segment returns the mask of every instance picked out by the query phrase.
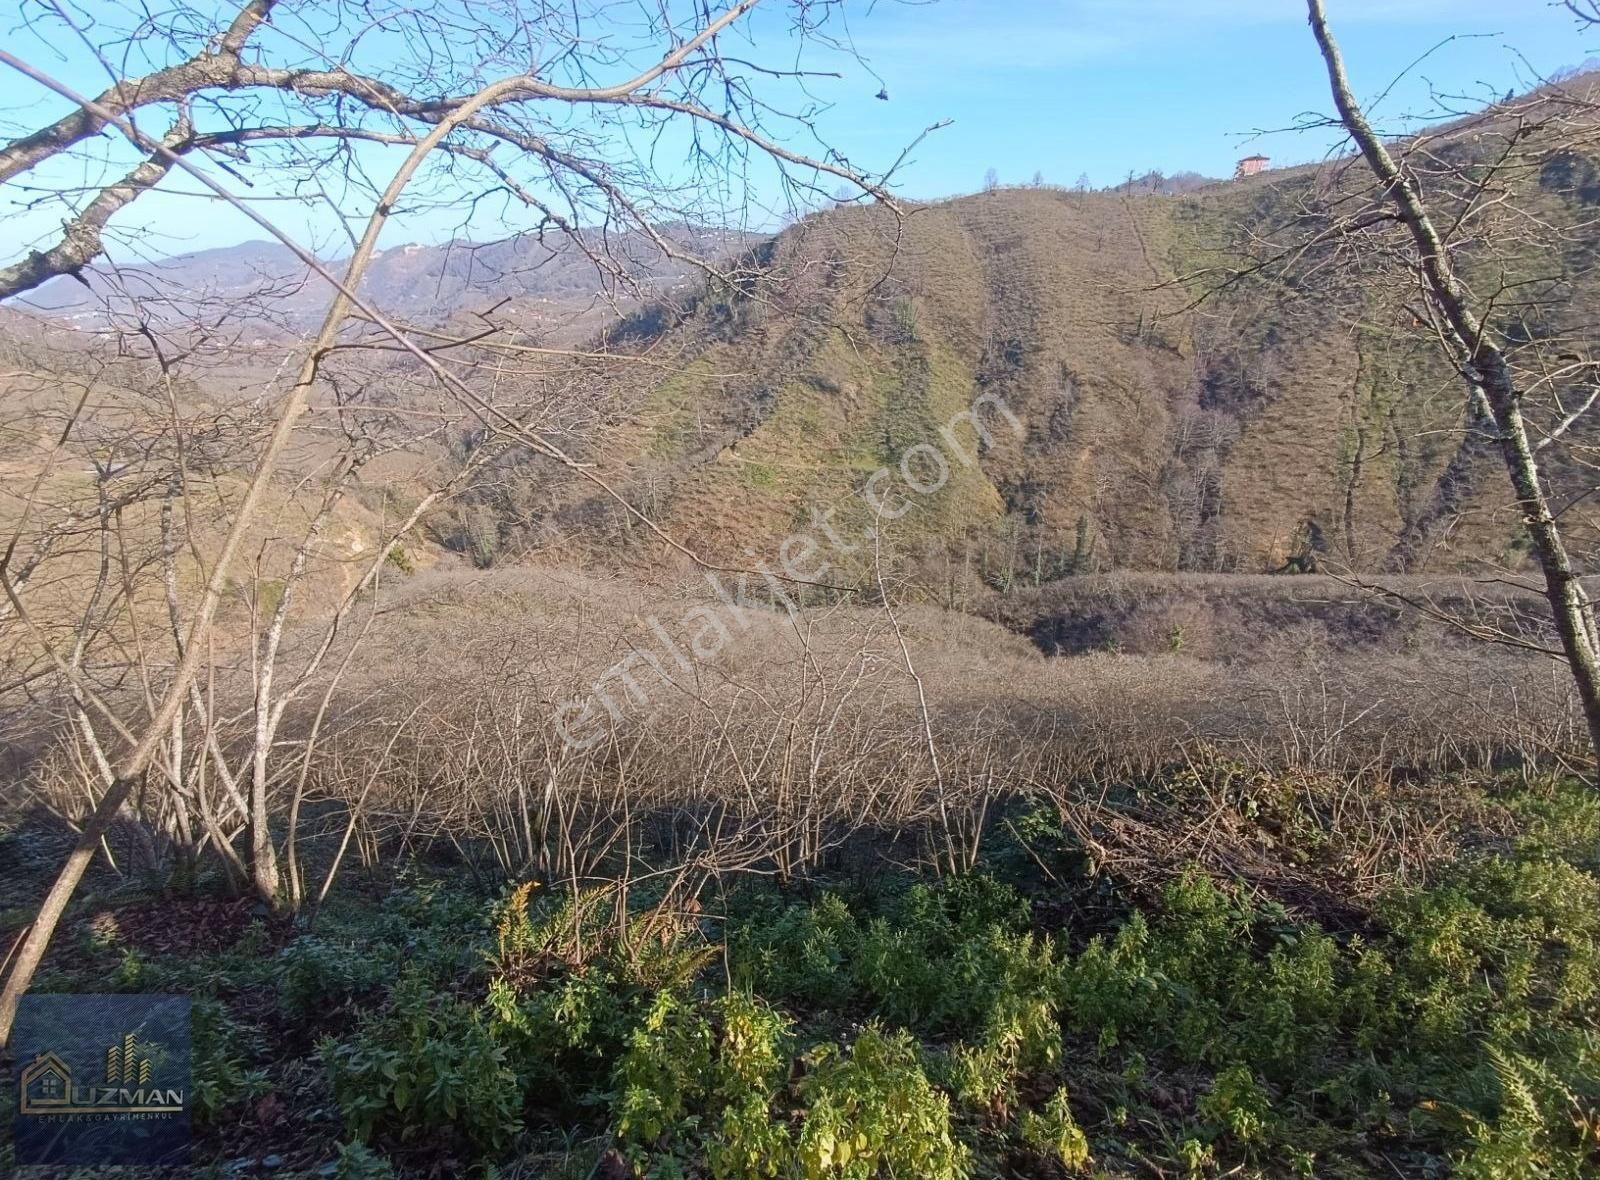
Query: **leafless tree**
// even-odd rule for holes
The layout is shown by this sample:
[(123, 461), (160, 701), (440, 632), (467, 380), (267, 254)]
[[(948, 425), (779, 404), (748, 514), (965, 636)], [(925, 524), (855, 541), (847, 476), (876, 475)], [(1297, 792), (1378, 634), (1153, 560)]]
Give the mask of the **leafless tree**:
[[(138, 592), (114, 558), (120, 507), (108, 467), (90, 525), (52, 519), (28, 548), (14, 541), (0, 562), (7, 612), (64, 690), (86, 759), (83, 787), (90, 800), (75, 846), (11, 959), (0, 999), (0, 1043), (85, 870), (114, 820), (148, 787), (164, 790), (175, 828), (246, 870), (261, 897), (277, 901), (282, 885), (268, 794), (290, 782), (297, 808), (320, 724), (351, 649), (327, 667), (398, 538), (452, 490), (454, 479), (434, 486), (385, 525), (343, 594), (285, 668), (287, 630), (328, 524), (363, 466), (390, 444), (349, 422), (360, 407), (341, 400), (340, 354), (351, 348), (385, 348), (415, 367), (486, 440), (458, 478), (513, 445), (580, 472), (537, 406), (508, 406), (494, 396), (504, 357), (521, 355), (496, 326), (467, 341), (422, 334), (396, 322), (360, 291), (380, 234), (402, 200), (417, 194), (469, 210), (488, 200), (581, 249), (613, 292), (632, 289), (634, 275), (611, 241), (624, 228), (666, 255), (715, 273), (716, 259), (687, 256), (662, 223), (708, 213), (700, 193), (756, 183), (746, 165), (769, 162), (786, 191), (811, 200), (835, 180), (887, 201), (886, 188), (825, 149), (808, 114), (785, 116), (772, 88), (806, 83), (807, 70), (766, 68), (723, 54), (721, 44), (758, 0), (681, 11), (641, 8), (645, 22), (606, 22), (605, 3), (432, 2), (377, 13), (369, 6), (252, 0), (215, 22), (211, 8), (168, 12), (160, 19), (45, 0), (24, 13), (40, 39), (72, 38), (106, 69), (110, 85), (96, 97), (81, 95), (7, 49), (0, 60), (71, 108), (0, 148), (0, 183), (26, 187), (63, 210), (60, 231), (0, 272), (0, 298), (27, 292), (53, 277), (78, 275), (102, 253), (121, 213), (177, 176), (244, 214), (290, 249), (333, 296), (317, 334), (292, 353), (291, 378), (273, 392), (215, 546), (202, 553), (196, 533), (179, 526), (195, 510), (197, 436), (159, 380), (172, 426), (161, 435), (173, 452), (141, 499), (161, 506), (160, 544), (143, 564), (166, 588), (172, 656), (138, 660), (107, 689), (84, 661), (86, 625), (59, 630), (36, 596), (37, 568), (69, 524), (101, 548), (92, 617), (115, 615), (138, 632)], [(339, 438), (314, 478), (305, 523), (286, 549), (275, 595), (251, 594), (246, 708), (229, 713), (214, 695), (216, 621), (265, 505), (306, 431), (305, 413), (321, 392), (334, 398)], [(239, 180), (326, 203), (351, 229), (354, 252), (336, 273), (228, 187)], [(136, 303), (119, 339), (144, 341), (140, 356), (156, 363), (194, 345), (193, 323), (165, 333)], [(284, 715), (317, 684), (322, 694), (297, 767), (275, 765)], [(801, 44), (823, 41), (834, 0), (790, 0)], [(681, 167), (667, 168), (638, 145), (683, 135), (690, 146)], [(88, 185), (44, 183), (67, 161), (100, 165), (104, 180)], [(200, 589), (190, 602), (179, 586), (178, 553), (193, 548)], [(809, 154), (786, 145), (796, 133), (820, 145)], [(232, 752), (221, 741), (233, 723), (243, 736)], [(62, 432), (63, 446), (80, 424), (75, 411)], [(33, 521), (38, 498), (29, 497), (21, 520)], [(105, 132), (125, 149), (100, 152)], [(151, 637), (137, 632), (136, 649), (151, 652)], [(290, 852), (291, 896), (301, 895)]]
[[(79, 107), (0, 148), (0, 182), (12, 181), (52, 159), (78, 158), (116, 116), (168, 128), (99, 186), (49, 186), (33, 205), (63, 204), (63, 229), (0, 274), (0, 298), (24, 291), (52, 275), (75, 274), (101, 252), (111, 218), (165, 181), (180, 157), (207, 159), (234, 176), (258, 178), (269, 190), (325, 194), (345, 213), (376, 198), (382, 186), (365, 175), (372, 149), (403, 150), (499, 77), (495, 97), (451, 129), (423, 180), (447, 181), (439, 198), (470, 211), (486, 200), (507, 211), (521, 207), (548, 231), (634, 229), (671, 255), (680, 252), (662, 232), (662, 223), (705, 210), (705, 185), (743, 182), (733, 166), (755, 154), (776, 163), (790, 189), (819, 197), (818, 183), (866, 179), (822, 150), (809, 157), (779, 141), (816, 134), (806, 116), (785, 117), (760, 81), (804, 81), (807, 72), (733, 64), (715, 47), (757, 3), (743, 0), (683, 21), (664, 9), (643, 12), (644, 27), (606, 19), (603, 5), (440, 0), (381, 11), (336, 4), (251, 0), (217, 24), (210, 9), (179, 10), (158, 21), (98, 5), (86, 10), (56, 0), (38, 0), (23, 9), (42, 41), (64, 37), (105, 63), (110, 85), (94, 99), (103, 116)], [(638, 136), (657, 139), (682, 122), (693, 139), (683, 169), (662, 177), (634, 153)], [(794, 22), (804, 36), (823, 32), (836, 0), (791, 0)], [(597, 248), (593, 256), (624, 284), (624, 270)], [(159, 62), (145, 73), (125, 73), (116, 63)], [(613, 85), (595, 82), (602, 71), (626, 75)]]
[[(1594, 754), (1600, 758), (1600, 651), (1593, 606), (1576, 570), (1538, 454), (1559, 441), (1597, 401), (1595, 368), (1585, 349), (1554, 357), (1546, 349), (1518, 350), (1517, 342), (1528, 343), (1529, 304), (1514, 290), (1504, 267), (1494, 277), (1500, 285), (1487, 292), (1475, 289), (1463, 271), (1463, 256), (1484, 233), (1479, 214), (1509, 203), (1504, 174), (1528, 167), (1526, 139), (1538, 129), (1519, 124), (1515, 112), (1509, 113), (1510, 127), (1496, 138), (1504, 146), (1497, 156), (1470, 166), (1448, 168), (1447, 179), (1460, 181), (1450, 214), (1440, 219), (1419, 183), (1419, 166), (1393, 150), (1374, 129), (1352, 91), (1339, 48), (1329, 28), (1322, 0), (1307, 0), (1311, 29), (1325, 62), (1338, 118), (1379, 185), (1381, 206), (1356, 218), (1370, 229), (1388, 219), (1401, 225), (1409, 244), (1409, 263), (1420, 293), (1426, 320), (1466, 382), (1470, 417), (1487, 434), (1505, 467), (1529, 543), (1537, 560), (1563, 654), (1581, 701)], [(1539, 392), (1554, 398), (1555, 418), (1539, 433), (1532, 398)], [(1584, 135), (1594, 137), (1592, 111), (1581, 112)], [(1555, 284), (1523, 280), (1519, 286), (1548, 288)], [(1547, 156), (1551, 149), (1548, 140), (1539, 151)]]

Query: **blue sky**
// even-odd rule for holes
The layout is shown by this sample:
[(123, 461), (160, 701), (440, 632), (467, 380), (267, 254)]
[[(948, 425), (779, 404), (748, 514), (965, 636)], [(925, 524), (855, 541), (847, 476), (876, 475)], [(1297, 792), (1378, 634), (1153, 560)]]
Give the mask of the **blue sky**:
[[(1100, 187), (1151, 168), (1228, 176), (1237, 157), (1259, 151), (1284, 164), (1319, 158), (1333, 142), (1326, 132), (1253, 138), (1253, 131), (1291, 126), (1302, 113), (1329, 111), (1325, 76), (1299, 0), (946, 0), (924, 8), (880, 3), (857, 27), (859, 46), (885, 82), (891, 101), (841, 104), (845, 123), (872, 120), (871, 129), (851, 128), (850, 137), (891, 145), (937, 117), (955, 120), (923, 146), (905, 177), (907, 190), (924, 197), (974, 190), (992, 165), (1003, 182), (1024, 183), (1038, 170), (1051, 182), (1071, 184), (1084, 172)], [(1600, 37), (1580, 35), (1570, 17), (1542, 0), (1328, 0), (1327, 6), (1360, 96), (1372, 98), (1421, 55), (1452, 34), (1466, 34), (1434, 51), (1375, 112), (1394, 128), (1407, 116), (1437, 112), (1429, 97), (1433, 87), (1479, 101), (1600, 52)]]
[[(1298, 0), (848, 0), (844, 8), (850, 38), (866, 64), (808, 49), (804, 65), (845, 74), (807, 84), (824, 137), (869, 170), (889, 164), (928, 124), (952, 121), (917, 147), (896, 185), (909, 198), (934, 198), (976, 190), (991, 167), (1004, 183), (1027, 183), (1037, 172), (1050, 182), (1071, 186), (1083, 174), (1099, 187), (1149, 169), (1227, 176), (1239, 156), (1259, 151), (1284, 164), (1317, 159), (1337, 141), (1327, 130), (1259, 135), (1329, 108), (1325, 77)], [(1600, 53), (1600, 36), (1580, 33), (1569, 16), (1546, 0), (1327, 0), (1360, 96), (1371, 100), (1411, 65), (1374, 114), (1389, 131), (1440, 111), (1432, 94), (1448, 92), (1470, 107)], [(263, 237), (246, 219), (198, 196), (171, 195), (142, 203), (119, 218), (122, 256), (169, 254)], [(724, 50), (771, 64), (793, 64), (784, 5), (767, 0), (742, 36), (728, 39)], [(37, 125), (65, 108), (23, 78), (0, 72), (0, 118), (7, 129)], [(14, 36), (13, 49), (85, 89), (102, 86), (104, 75), (88, 57)], [(0, 213), (13, 231), (0, 246), (0, 257), (10, 258), (48, 233), (60, 213), (18, 212), (19, 191), (0, 189)], [(396, 219), (383, 244), (444, 240), (460, 228), (460, 215), (446, 206)], [(335, 239), (331, 217), (275, 200), (259, 188), (269, 212), (294, 233), (326, 249)], [(748, 221), (765, 229), (785, 213), (776, 185), (757, 170), (758, 205)], [(491, 215), (466, 227), (472, 238), (497, 237), (517, 226)], [(176, 176), (168, 186), (178, 193), (197, 191), (194, 180)], [(364, 157), (375, 173), (385, 171), (381, 148)]]

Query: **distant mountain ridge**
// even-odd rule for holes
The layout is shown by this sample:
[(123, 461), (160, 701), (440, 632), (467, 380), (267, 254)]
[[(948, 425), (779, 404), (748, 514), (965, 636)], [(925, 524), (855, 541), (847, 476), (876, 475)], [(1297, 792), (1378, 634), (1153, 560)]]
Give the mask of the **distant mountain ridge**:
[[(1463, 381), (1422, 327), (1403, 249), (1374, 249), (1352, 270), (1327, 242), (1288, 272), (1254, 265), (1263, 248), (1313, 240), (1335, 215), (1376, 199), (1365, 170), (1338, 160), (1219, 182), (1154, 178), (1099, 192), (1016, 186), (901, 210), (845, 204), (807, 217), (775, 237), (677, 227), (669, 231), (692, 254), (737, 257), (731, 278), (706, 281), (638, 236), (606, 242), (645, 297), (620, 320), (596, 303), (597, 273), (582, 244), (521, 238), (475, 247), (399, 247), (381, 253), (363, 285), (382, 307), (415, 324), (437, 323), (510, 298), (517, 323), (556, 322), (603, 353), (648, 355), (649, 364), (600, 364), (572, 373), (587, 418), (566, 444), (607, 486), (516, 452), (433, 524), (434, 538), (483, 565), (533, 553), (637, 570), (682, 563), (639, 518), (646, 517), (700, 558), (742, 570), (811, 549), (831, 584), (872, 588), (884, 487), (913, 505), (884, 528), (900, 571), (950, 606), (982, 593), (1110, 570), (1237, 574), (1340, 570), (1402, 574), (1526, 569), (1521, 524), (1498, 459), (1467, 417)], [(286, 331), (313, 323), (327, 297), (278, 246), (252, 243), (118, 276), (177, 296), (172, 316), (251, 296)], [(1513, 290), (1556, 282), (1520, 325), (1535, 338), (1589, 350), (1600, 309), (1600, 245), (1592, 229), (1515, 258), (1480, 257), (1470, 236), (1460, 248), (1463, 274)], [(1600, 149), (1546, 153), (1518, 128), (1515, 141), (1535, 164), (1519, 173), (1517, 202), (1533, 224), (1600, 225)], [(1600, 519), (1586, 505), (1600, 433), (1600, 410), (1579, 420), (1540, 461), (1558, 502), (1579, 505), (1564, 524), (1584, 570), (1600, 569)], [(1502, 140), (1493, 109), (1460, 125), (1430, 130), (1430, 151), (1468, 171)], [(55, 281), (29, 301), (68, 321), (83, 286)], [(974, 431), (970, 411), (978, 401), (1004, 407), (1015, 428)], [(1586, 74), (1570, 81), (1588, 118), (1600, 107), (1600, 79)]]
[[(377, 252), (360, 288), (384, 310), (414, 323), (435, 324), (458, 312), (478, 310), (508, 299), (531, 317), (577, 315), (611, 288), (622, 301), (630, 300), (629, 280), (646, 295), (659, 295), (695, 279), (700, 271), (682, 258), (669, 257), (644, 233), (605, 234), (586, 230), (576, 243), (559, 233), (518, 235), (495, 242), (397, 246)], [(80, 279), (61, 276), (12, 301), (12, 305), (47, 314), (53, 320), (88, 328), (102, 327), (138, 299), (149, 313), (172, 325), (225, 310), (243, 322), (255, 318), (261, 335), (295, 334), (315, 325), (329, 302), (328, 286), (283, 244), (252, 240), (239, 245), (193, 252), (155, 263), (118, 267), (100, 264), (87, 268)], [(715, 259), (745, 250), (762, 235), (676, 224), (657, 230), (673, 251), (691, 257)], [(603, 257), (615, 274), (603, 274), (590, 253)]]

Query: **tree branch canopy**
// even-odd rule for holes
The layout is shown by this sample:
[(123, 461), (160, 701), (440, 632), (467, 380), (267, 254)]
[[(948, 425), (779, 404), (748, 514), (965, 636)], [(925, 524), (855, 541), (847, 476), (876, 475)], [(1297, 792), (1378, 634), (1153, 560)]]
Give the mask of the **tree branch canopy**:
[[(179, 35), (178, 29), (204, 29), (206, 14), (198, 7), (164, 23), (162, 39), (145, 23), (118, 30), (115, 13), (49, 7), (30, 22), (41, 37), (62, 26), (102, 63), (156, 59), (152, 69), (119, 77), (86, 103), (0, 147), (0, 186), (21, 182), (47, 163), (82, 156), (115, 119), (162, 111), (174, 127), (173, 150), (202, 156), (227, 151), (227, 171), (256, 185), (314, 200), (328, 188), (327, 155), (314, 145), (345, 145), (336, 184), (369, 200), (376, 195), (352, 146), (413, 144), (448, 118), (455, 124), (441, 152), (473, 173), (452, 178), (463, 206), (492, 194), (569, 233), (583, 224), (624, 227), (654, 237), (665, 222), (704, 220), (700, 181), (714, 168), (721, 184), (743, 177), (749, 201), (749, 160), (769, 161), (787, 192), (816, 191), (822, 180), (848, 182), (888, 202), (886, 182), (855, 170), (819, 138), (800, 78), (720, 55), (719, 43), (761, 0), (696, 9), (689, 22), (659, 12), (642, 32), (593, 35), (599, 0), (570, 5), (445, 0), (391, 9), (251, 0), (207, 32)], [(59, 235), (0, 272), (0, 299), (18, 295), (55, 276), (76, 274), (102, 251), (109, 219), (162, 182), (170, 168), (148, 158), (77, 193), (55, 195), (68, 206)], [(788, 0), (802, 31), (819, 29), (836, 0)], [(712, 133), (716, 145), (710, 156), (697, 130), (679, 165), (664, 161), (680, 123)], [(787, 87), (790, 104), (755, 95), (757, 85)], [(634, 141), (643, 135), (656, 145), (644, 160)], [(496, 97), (486, 105), (476, 99), (493, 82)]]
[[(1496, 330), (1494, 303), (1477, 301), (1462, 280), (1421, 191), (1375, 131), (1353, 93), (1340, 48), (1329, 27), (1323, 0), (1307, 0), (1308, 22), (1326, 67), (1330, 89), (1340, 120), (1380, 186), (1382, 200), (1393, 205), (1409, 236), (1420, 285), (1439, 323), (1443, 341), (1466, 380), (1470, 398), (1493, 422), (1494, 440), (1504, 464), (1529, 543), (1539, 563), (1545, 591), (1566, 662), (1581, 701), (1594, 757), (1600, 761), (1600, 653), (1594, 609), (1570, 556), (1562, 528), (1551, 506), (1524, 412), (1524, 389), (1502, 344), (1506, 333)], [(1571, 423), (1564, 422), (1549, 437), (1564, 433)]]
[[(188, 521), (196, 589), (187, 608), (179, 586), (177, 505), (188, 515), (206, 495), (195, 448), (203, 436), (183, 420), (174, 381), (210, 330), (197, 320), (177, 343), (163, 339), (138, 305), (135, 327), (115, 335), (147, 347), (157, 397), (136, 397), (152, 462), (140, 495), (161, 497), (160, 567), (170, 624), (171, 661), (137, 663), (139, 690), (122, 720), (84, 665), (106, 619), (125, 610), (133, 649), (145, 656), (131, 568), (114, 577), (113, 542), (120, 551), (121, 504), (107, 495), (117, 449), (89, 445), (100, 561), (63, 647), (21, 597), (48, 533), (20, 567), (0, 558), (0, 591), (67, 689), (68, 714), (96, 772), (78, 837), (15, 952), (0, 993), (0, 1045), (101, 838), (137, 790), (164, 779), (171, 801), (196, 801), (201, 828), (267, 904), (277, 904), (281, 889), (267, 797), (284, 779), (275, 741), (287, 705), (304, 691), (358, 602), (373, 590), (393, 545), (441, 498), (512, 444), (577, 471), (677, 549), (691, 556), (590, 468), (569, 456), (541, 419), (542, 398), (502, 400), (500, 366), (487, 382), (459, 357), (421, 346), (360, 290), (386, 225), (433, 180), (446, 208), (470, 211), (491, 193), (525, 209), (541, 230), (552, 225), (612, 278), (629, 274), (609, 244), (618, 229), (632, 230), (680, 260), (664, 225), (705, 215), (697, 193), (751, 192), (750, 162), (768, 160), (786, 187), (809, 191), (825, 175), (889, 200), (883, 181), (860, 173), (818, 139), (801, 75), (723, 59), (717, 44), (760, 0), (638, 7), (644, 24), (615, 20), (612, 0), (431, 0), (388, 7), (359, 0), (254, 0), (218, 13), (193, 0), (153, 17), (104, 0), (28, 0), (27, 28), (50, 45), (77, 45), (114, 80), (95, 97), (5, 49), (0, 62), (72, 109), (0, 147), (0, 191), (30, 215), (59, 207), (66, 216), (18, 261), (0, 269), (0, 298), (24, 293), (57, 276), (79, 275), (102, 253), (117, 216), (178, 173), (199, 184), (198, 199), (221, 203), (278, 241), (330, 290), (320, 328), (267, 381), (255, 444), (238, 452), (213, 551), (203, 555)], [(347, 375), (384, 397), (357, 408), (391, 410), (394, 368), (341, 366), (334, 354), (353, 314), (380, 333), (488, 439), (449, 480), (418, 497), (396, 531), (385, 526), (298, 676), (280, 666), (286, 626), (337, 506), (378, 442), (340, 413), (336, 435), (301, 426), (315, 388), (344, 406)], [(215, 671), (218, 622), (272, 497), (320, 483), (323, 489), (259, 629), (258, 597), (249, 603), (252, 677), (250, 758), (230, 768), (207, 678)], [(365, 224), (348, 259), (331, 267), (245, 196), (243, 188), (274, 198), (329, 203), (342, 225)], [(820, 28), (835, 0), (788, 0), (803, 41)], [(766, 92), (788, 85), (793, 114)], [(290, 836), (290, 893), (301, 896)], [(201, 741), (183, 741), (189, 724), (201, 726)], [(252, 571), (260, 583), (268, 536)], [(248, 854), (231, 847), (242, 830)]]

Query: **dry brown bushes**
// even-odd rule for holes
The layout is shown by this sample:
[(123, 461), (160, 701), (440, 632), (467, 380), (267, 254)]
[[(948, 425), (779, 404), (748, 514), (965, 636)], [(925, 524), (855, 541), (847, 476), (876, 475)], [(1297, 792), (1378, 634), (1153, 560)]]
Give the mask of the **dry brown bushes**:
[[(696, 606), (725, 610), (714, 598), (526, 569), (417, 578), (380, 611), (313, 747), (285, 759), (274, 810), (298, 815), (302, 846), (348, 847), (365, 860), (444, 842), (491, 871), (579, 880), (636, 861), (802, 873), (848, 840), (871, 839), (954, 868), (970, 863), (998, 801), (1022, 794), (1048, 798), (1108, 850), (1107, 863), (1207, 857), (1206, 847), (1233, 849), (1222, 814), (1183, 805), (1128, 816), (1107, 802), (1106, 785), (1147, 783), (1196, 757), (1195, 750), (1317, 784), (1314, 812), (1354, 848), (1349, 889), (1404, 868), (1429, 829), (1388, 797), (1390, 779), (1455, 767), (1547, 763), (1581, 749), (1582, 737), (1559, 667), (1529, 655), (1447, 645), (1400, 654), (1306, 648), (1231, 666), (1181, 655), (1048, 657), (993, 623), (919, 607), (899, 614), (912, 664), (927, 689), (930, 749), (914, 688), (884, 611), (851, 605), (788, 613), (758, 606), (726, 619), (731, 641), (711, 658), (679, 664), (694, 630), (683, 621)], [(595, 708), (597, 741), (583, 749), (564, 740), (557, 718), (564, 703), (587, 698), (599, 683), (617, 711)], [(284, 723), (284, 742), (305, 743), (315, 692)], [(71, 807), (70, 775), (57, 775), (53, 801)], [(1205, 829), (1201, 844), (1172, 835), (1187, 824)], [(306, 799), (294, 800), (303, 771)]]
[[(1559, 666), (1526, 653), (1442, 643), (1401, 652), (1286, 645), (1230, 665), (1180, 654), (1049, 657), (995, 623), (921, 607), (896, 612), (911, 664), (927, 691), (925, 717), (886, 612), (866, 606), (733, 610), (705, 591), (641, 587), (571, 572), (522, 568), (472, 574), (435, 572), (401, 582), (347, 639), (355, 656), (330, 698), (316, 682), (293, 704), (281, 728), (268, 799), (295, 893), (313, 907), (341, 870), (440, 848), (457, 850), (474, 872), (578, 882), (658, 871), (803, 873), (836, 860), (843, 844), (872, 844), (881, 855), (958, 869), (975, 861), (979, 839), (1016, 796), (1049, 800), (1097, 866), (1137, 881), (1194, 861), (1247, 880), (1273, 880), (1284, 897), (1309, 903), (1362, 895), (1429, 862), (1457, 828), (1438, 770), (1554, 762), (1582, 748), (1582, 734)], [(69, 735), (29, 769), (26, 797), (69, 819), (85, 814), (99, 789), (93, 767)], [(248, 667), (215, 684), (222, 746), (249, 742)], [(1316, 864), (1288, 868), (1261, 814), (1275, 811), (1322, 831)], [(178, 834), (162, 829), (159, 777), (134, 803), (139, 856), (179, 847)], [(591, 745), (565, 741), (560, 721), (566, 703), (596, 699), (596, 685), (615, 708), (592, 707)], [(719, 612), (729, 641), (706, 659), (684, 659), (708, 611)], [(217, 817), (219, 831), (237, 836), (238, 818)], [(190, 856), (206, 852), (205, 837), (190, 840)]]

